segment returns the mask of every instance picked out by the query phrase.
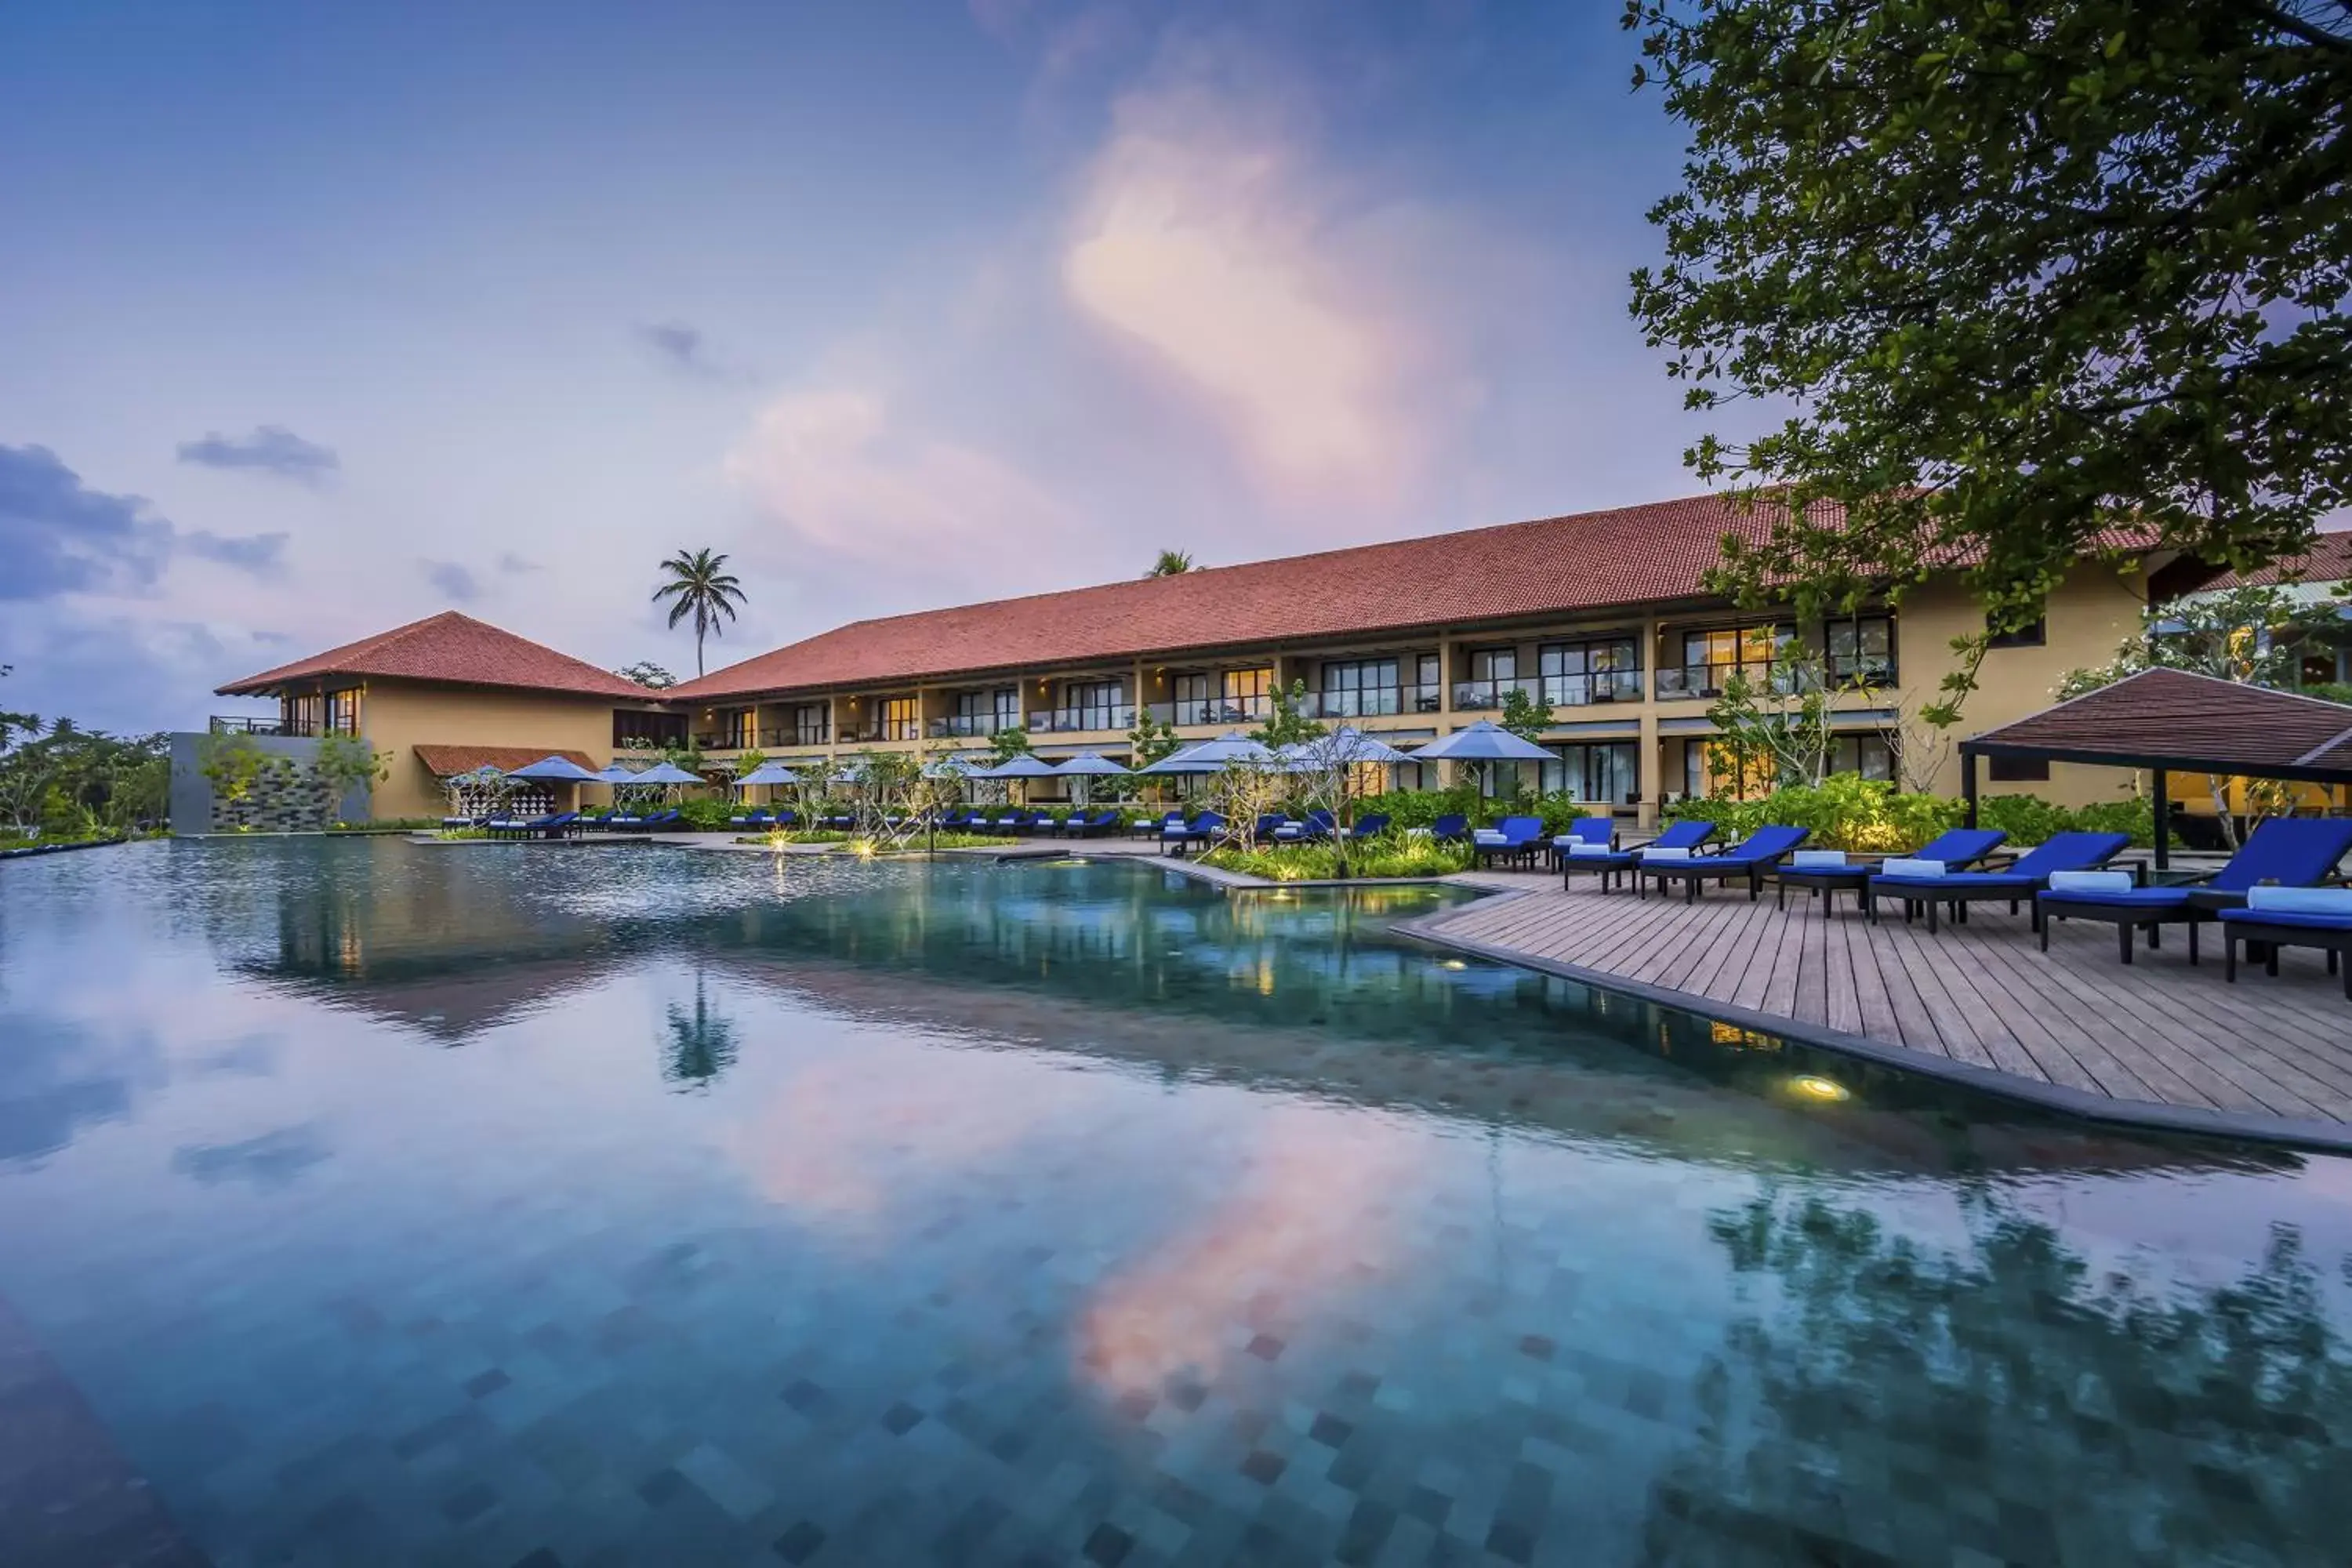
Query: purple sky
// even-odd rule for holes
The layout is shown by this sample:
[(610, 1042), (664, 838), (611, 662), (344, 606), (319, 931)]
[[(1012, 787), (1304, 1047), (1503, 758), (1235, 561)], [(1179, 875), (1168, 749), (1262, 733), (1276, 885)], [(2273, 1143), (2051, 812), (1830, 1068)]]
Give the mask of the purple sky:
[(751, 601), (714, 666), (850, 618), (1134, 575), (1164, 546), (1213, 563), (1688, 493), (1679, 453), (1696, 431), (1626, 314), (1626, 272), (1655, 253), (1643, 210), (1675, 184), (1680, 138), (1628, 79), (1633, 54), (1612, 4), (1135, 4), (1057, 0), (814, 6), (120, 5), (93, 1), (0, 12), (0, 547), (16, 570), (0, 588), (0, 702), (119, 728), (184, 727), (244, 705), (205, 695), (217, 681), (453, 605), (601, 663), (694, 661), (648, 603), (656, 562), (679, 546), (730, 551)]

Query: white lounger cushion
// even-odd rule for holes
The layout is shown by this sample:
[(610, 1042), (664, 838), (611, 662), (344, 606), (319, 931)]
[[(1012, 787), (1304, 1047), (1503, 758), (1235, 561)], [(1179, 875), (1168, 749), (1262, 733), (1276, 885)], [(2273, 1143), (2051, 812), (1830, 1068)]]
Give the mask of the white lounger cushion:
[(1846, 852), (1835, 849), (1798, 849), (1791, 854), (1791, 865), (1796, 868), (1841, 867), (1846, 864)]
[(1568, 840), (1566, 844), (1567, 852), (1570, 858), (1607, 858), (1615, 853), (1608, 845), (1579, 840)]
[(1507, 842), (1506, 836), (1498, 830), (1482, 828), (1475, 830), (1474, 838), (1475, 843), (1483, 845), (1501, 845)]
[(1937, 860), (1911, 858), (1894, 858), (1884, 861), (1880, 868), (1880, 874), (1888, 876), (1936, 878), (1945, 876), (1948, 868), (1947, 863)]
[(2251, 910), (2352, 916), (2352, 888), (2296, 888), (2268, 886), (2257, 886), (2248, 890), (2246, 906)]
[(2048, 879), (2048, 888), (2053, 891), (2089, 892), (2127, 891), (2135, 886), (2134, 879), (2129, 872), (2095, 870), (2054, 871)]
[(1685, 847), (1651, 847), (1641, 850), (1642, 858), (1646, 860), (1686, 860), (1692, 858), (1692, 851)]

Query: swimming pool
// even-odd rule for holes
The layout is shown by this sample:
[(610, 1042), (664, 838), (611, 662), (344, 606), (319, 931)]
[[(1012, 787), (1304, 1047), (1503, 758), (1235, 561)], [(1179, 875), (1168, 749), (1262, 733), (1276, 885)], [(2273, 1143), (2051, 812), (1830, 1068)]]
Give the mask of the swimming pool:
[(1386, 931), (1450, 895), (1427, 889), (1229, 897), (1148, 865), (874, 863), (684, 852), (287, 840), (157, 844), (15, 864), (0, 873), (0, 1300), (47, 1350), (187, 1536), (219, 1563), (1782, 1562), (2336, 1562), (2337, 1495), (2352, 1473), (2352, 1164), (2272, 1149), (2089, 1128), (1534, 973), (1448, 957)]

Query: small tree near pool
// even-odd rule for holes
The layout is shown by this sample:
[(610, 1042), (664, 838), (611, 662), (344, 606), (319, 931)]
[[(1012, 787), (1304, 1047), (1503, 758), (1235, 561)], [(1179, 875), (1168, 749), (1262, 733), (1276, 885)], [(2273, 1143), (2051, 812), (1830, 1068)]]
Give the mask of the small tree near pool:
[(321, 789), (323, 813), (329, 823), (340, 820), (342, 802), (352, 789), (379, 783), (388, 777), (392, 753), (374, 750), (359, 737), (331, 734), (319, 738), (309, 771)]

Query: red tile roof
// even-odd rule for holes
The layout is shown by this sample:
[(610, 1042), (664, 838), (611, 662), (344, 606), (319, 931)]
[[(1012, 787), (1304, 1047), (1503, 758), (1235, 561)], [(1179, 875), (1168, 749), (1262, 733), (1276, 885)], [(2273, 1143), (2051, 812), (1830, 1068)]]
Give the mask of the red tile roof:
[(223, 695), (263, 694), (289, 682), (322, 676), (378, 677), (571, 692), (594, 696), (643, 700), (655, 695), (619, 676), (454, 610), (446, 612), (219, 687)]
[(1719, 496), (1702, 497), (1547, 519), (854, 623), (682, 683), (668, 694), (683, 700), (889, 681), (1360, 633), (1378, 633), (1626, 605), (1699, 595), (1727, 531), (1760, 538), (1768, 518), (1737, 513)]
[(2352, 784), (2352, 707), (2181, 670), (2149, 669), (1972, 738), (1963, 747), (2051, 753), (2080, 760), (2105, 759), (2119, 766), (2159, 763), (2185, 770), (2282, 777), (2275, 770), (2294, 770), (2305, 776), (2324, 773)]
[(588, 771), (598, 771), (603, 765), (579, 751), (566, 750), (551, 752), (543, 748), (465, 744), (418, 743), (413, 748), (426, 769), (439, 778), (446, 778), (488, 765), (507, 773), (544, 760), (551, 755), (562, 757)]
[(2198, 591), (2211, 591), (2289, 583), (2329, 584), (2352, 580), (2352, 529), (2320, 534), (2306, 553), (2261, 568), (2243, 572), (2229, 571), (2200, 584)]

